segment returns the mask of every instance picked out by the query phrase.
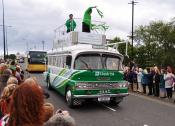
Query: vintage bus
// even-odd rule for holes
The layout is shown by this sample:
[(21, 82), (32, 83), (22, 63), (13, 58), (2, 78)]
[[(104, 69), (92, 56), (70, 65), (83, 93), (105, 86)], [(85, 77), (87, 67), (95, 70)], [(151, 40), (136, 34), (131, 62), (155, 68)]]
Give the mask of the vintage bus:
[(101, 102), (106, 102), (113, 103), (117, 105), (122, 101), (125, 96), (128, 96), (128, 83), (123, 79), (123, 75), (122, 66), (123, 56), (116, 49), (112, 48), (106, 46), (106, 36), (101, 34), (87, 33), (78, 32), (74, 31), (69, 33), (62, 39), (55, 42), (59, 48), (53, 49), (48, 52), (48, 71), (43, 73), (46, 81), (48, 89), (54, 89), (65, 97), (65, 100), (70, 108), (76, 105), (80, 105), (88, 99), (92, 99)]
[(29, 72), (43, 72), (47, 70), (47, 52), (45, 51), (28, 51), (27, 54), (26, 60), (25, 58), (26, 70)]

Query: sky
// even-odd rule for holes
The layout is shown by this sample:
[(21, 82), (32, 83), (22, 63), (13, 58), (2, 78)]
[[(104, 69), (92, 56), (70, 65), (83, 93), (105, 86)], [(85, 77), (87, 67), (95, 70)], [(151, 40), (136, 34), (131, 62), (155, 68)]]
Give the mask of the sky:
[[(18, 52), (23, 53), (28, 49), (34, 49), (34, 48), (39, 50), (43, 49), (42, 42), (43, 40), (45, 43), (44, 49), (48, 50), (52, 49), (53, 45), (53, 41), (55, 36), (54, 29), (64, 24), (68, 18), (68, 16), (71, 12), (74, 16), (74, 18), (83, 18), (84, 12), (88, 7), (92, 6), (96, 6), (103, 12), (104, 16), (102, 19), (94, 9), (92, 15), (92, 20), (105, 22), (110, 27), (105, 33), (108, 39), (112, 39), (117, 36), (123, 39), (127, 39), (131, 32), (131, 27), (132, 9), (130, 4), (131, 0), (4, 0), (5, 12), (5, 23), (7, 30), (7, 36), (8, 48), (9, 54)], [(134, 29), (140, 25), (148, 25), (152, 21), (162, 20), (165, 21), (170, 21), (175, 15), (175, 10), (174, 6), (175, 4), (175, 0), (137, 0), (138, 3), (135, 5), (134, 12)], [(3, 53), (3, 43), (2, 16), (2, 4), (1, 0), (0, 1), (0, 55), (4, 54)], [(81, 23), (81, 19), (76, 21)]]

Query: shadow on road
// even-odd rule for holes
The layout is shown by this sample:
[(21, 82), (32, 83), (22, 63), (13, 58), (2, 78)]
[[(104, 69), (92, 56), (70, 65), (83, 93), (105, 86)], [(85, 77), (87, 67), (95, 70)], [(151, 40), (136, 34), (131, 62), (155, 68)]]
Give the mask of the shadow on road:
[[(101, 111), (111, 111), (111, 110), (107, 108), (108, 106), (109, 107), (116, 110), (116, 111), (121, 110), (122, 110), (122, 105), (121, 107), (119, 103), (119, 105), (115, 105), (107, 103), (101, 103), (97, 101), (94, 101), (89, 99), (83, 102), (82, 105), (78, 106), (75, 106), (73, 109), (68, 107), (65, 101), (64, 96), (63, 96), (57, 92), (53, 89), (54, 90), (48, 90), (46, 86), (43, 86), (43, 88), (47, 90), (50, 94), (50, 98), (48, 99), (47, 100), (47, 101), (52, 103), (56, 105), (56, 109), (64, 109), (76, 112), (86, 112), (90, 113), (88, 112)], [(107, 107), (105, 107), (106, 105)]]

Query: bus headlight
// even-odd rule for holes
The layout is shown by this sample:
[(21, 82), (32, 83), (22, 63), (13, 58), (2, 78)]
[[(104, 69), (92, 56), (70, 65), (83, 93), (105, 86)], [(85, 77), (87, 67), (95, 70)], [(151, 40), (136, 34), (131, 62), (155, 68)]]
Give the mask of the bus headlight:
[(92, 88), (92, 85), (91, 84), (83, 83), (77, 83), (76, 88), (77, 89), (88, 89)]
[(118, 84), (120, 88), (124, 87), (128, 87), (128, 82), (124, 82), (122, 83), (118, 83)]

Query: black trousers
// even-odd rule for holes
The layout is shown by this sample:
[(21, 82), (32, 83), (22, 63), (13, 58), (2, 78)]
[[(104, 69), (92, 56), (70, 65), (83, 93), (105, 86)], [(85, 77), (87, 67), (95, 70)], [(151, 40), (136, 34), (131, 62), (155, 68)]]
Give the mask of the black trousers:
[(168, 98), (172, 98), (172, 88), (166, 88), (167, 96)]
[(148, 85), (149, 91), (149, 95), (152, 95), (153, 91), (153, 84), (151, 83), (149, 84)]
[(155, 83), (153, 88), (153, 92), (155, 96), (159, 96), (159, 83)]
[(82, 32), (90, 32), (90, 26), (83, 22), (82, 23)]
[(142, 85), (143, 89), (143, 93), (146, 94), (146, 85), (144, 84)]

